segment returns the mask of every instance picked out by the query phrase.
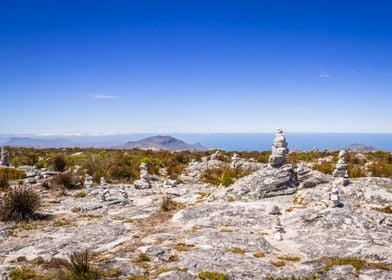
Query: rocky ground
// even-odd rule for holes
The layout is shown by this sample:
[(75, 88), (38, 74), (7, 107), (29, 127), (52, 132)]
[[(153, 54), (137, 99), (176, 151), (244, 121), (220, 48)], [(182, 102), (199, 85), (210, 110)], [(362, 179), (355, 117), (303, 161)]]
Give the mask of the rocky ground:
[(53, 258), (67, 258), (71, 252), (85, 248), (92, 252), (94, 265), (105, 271), (116, 269), (118, 273), (110, 279), (127, 279), (131, 276), (146, 276), (139, 279), (197, 279), (200, 272), (212, 272), (227, 275), (229, 279), (276, 279), (295, 276), (299, 279), (372, 279), (392, 279), (392, 215), (382, 211), (392, 204), (392, 179), (380, 178), (362, 178), (350, 180), (350, 184), (346, 186), (338, 185), (340, 204), (336, 208), (330, 201), (335, 178), (303, 166), (294, 170), (289, 164), (275, 169), (265, 164), (241, 162), (256, 171), (226, 188), (200, 183), (200, 174), (205, 168), (227, 164), (216, 159), (192, 163), (181, 177), (183, 183), (176, 185), (162, 177), (156, 177), (150, 182), (151, 188), (137, 189), (132, 185), (111, 185), (95, 186), (91, 189), (69, 190), (65, 196), (45, 189), (38, 184), (34, 186), (44, 202), (40, 212), (49, 216), (47, 220), (18, 224), (0, 223), (0, 277), (7, 280), (9, 271), (17, 267), (26, 266), (45, 272), (45, 268), (33, 261), (40, 257), (47, 261)]

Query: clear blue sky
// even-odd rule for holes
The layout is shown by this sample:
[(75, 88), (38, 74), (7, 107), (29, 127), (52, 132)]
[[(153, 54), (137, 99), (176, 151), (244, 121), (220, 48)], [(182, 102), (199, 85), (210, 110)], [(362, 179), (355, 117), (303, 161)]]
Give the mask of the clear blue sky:
[(35, 133), (196, 132), (249, 132), (272, 131), (279, 125), (288, 131), (392, 132), (392, 1), (245, 1), (169, 1), (105, 1), (1, 0), (0, 5), (0, 133)]

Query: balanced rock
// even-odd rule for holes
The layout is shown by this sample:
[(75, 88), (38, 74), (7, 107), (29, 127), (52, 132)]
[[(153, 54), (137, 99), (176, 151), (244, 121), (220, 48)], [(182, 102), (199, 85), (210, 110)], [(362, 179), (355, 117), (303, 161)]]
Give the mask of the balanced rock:
[(286, 163), (287, 161), (287, 156), (289, 152), (288, 145), (288, 144), (284, 135), (282, 129), (278, 128), (275, 139), (274, 140), (272, 148), (272, 153), (270, 157), (269, 158), (269, 162), (270, 166), (275, 167), (280, 167)]

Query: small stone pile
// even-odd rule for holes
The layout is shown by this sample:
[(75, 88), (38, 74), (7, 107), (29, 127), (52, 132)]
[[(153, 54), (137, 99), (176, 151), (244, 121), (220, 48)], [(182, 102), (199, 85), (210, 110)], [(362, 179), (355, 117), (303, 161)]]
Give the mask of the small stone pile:
[(234, 153), (231, 159), (232, 163), (231, 161), (231, 166), (232, 168), (236, 168), (240, 166), (241, 164), (241, 159), (237, 153)]
[(0, 166), (3, 167), (9, 167), (10, 165), (9, 155), (8, 151), (4, 148), (1, 148), (1, 153)]
[(329, 193), (329, 207), (341, 207), (342, 205), (341, 200), (340, 202), (339, 191), (338, 187), (334, 182), (333, 185)]
[(269, 158), (269, 163), (271, 167), (280, 167), (286, 163), (288, 152), (289, 154), (288, 144), (284, 135), (282, 129), (278, 128), (275, 139), (274, 140), (272, 148), (272, 153), (270, 157)]
[(345, 161), (346, 153), (346, 151), (345, 150), (341, 150), (339, 153), (338, 158), (338, 162), (337, 162), (335, 170), (333, 172), (333, 176), (339, 178), (343, 186), (345, 186), (349, 184), (347, 168), (347, 165)]
[(278, 215), (275, 220), (274, 231), (274, 238), (278, 241), (282, 241), (283, 239), (283, 238), (282, 234), (286, 232), (285, 231), (282, 225), (281, 220)]
[(134, 182), (134, 187), (137, 189), (146, 189), (151, 188), (150, 177), (148, 173), (148, 167), (146, 163), (141, 163), (140, 168), (140, 180), (138, 180)]
[(91, 175), (87, 174), (85, 175), (84, 186), (85, 188), (90, 189), (93, 187), (93, 177)]
[(280, 209), (277, 205), (273, 205), (269, 212), (269, 214), (274, 215), (281, 215), (281, 213)]
[(101, 177), (100, 180), (100, 186), (103, 187), (107, 187), (107, 183), (105, 178), (103, 177)]

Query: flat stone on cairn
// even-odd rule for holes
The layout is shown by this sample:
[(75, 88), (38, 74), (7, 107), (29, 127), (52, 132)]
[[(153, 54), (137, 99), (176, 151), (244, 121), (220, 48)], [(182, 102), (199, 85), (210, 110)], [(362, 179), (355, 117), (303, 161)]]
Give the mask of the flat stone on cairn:
[(347, 165), (345, 161), (346, 153), (346, 151), (345, 150), (341, 150), (339, 153), (338, 158), (338, 162), (337, 162), (335, 170), (333, 172), (333, 176), (339, 178), (340, 178), (342, 185), (345, 186), (349, 184), (347, 168)]
[(276, 168), (280, 167), (286, 163), (287, 161), (287, 156), (289, 152), (288, 145), (288, 144), (284, 135), (282, 129), (278, 128), (275, 139), (274, 140), (272, 148), (272, 153), (270, 157), (269, 158), (269, 163), (271, 167), (276, 167)]
[(8, 151), (3, 147), (2, 149), (1, 147), (1, 153), (0, 166), (4, 167), (8, 167), (10, 166), (9, 155)]

